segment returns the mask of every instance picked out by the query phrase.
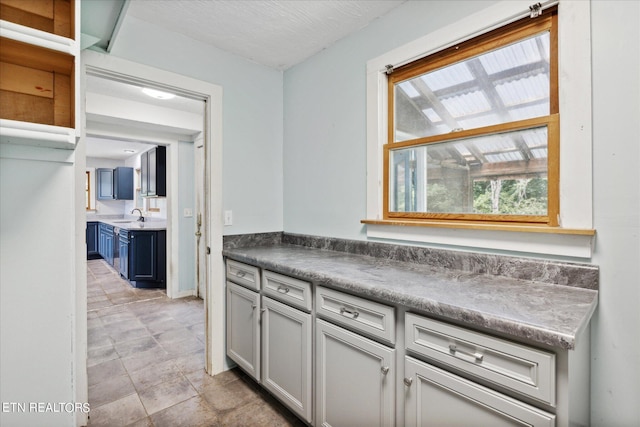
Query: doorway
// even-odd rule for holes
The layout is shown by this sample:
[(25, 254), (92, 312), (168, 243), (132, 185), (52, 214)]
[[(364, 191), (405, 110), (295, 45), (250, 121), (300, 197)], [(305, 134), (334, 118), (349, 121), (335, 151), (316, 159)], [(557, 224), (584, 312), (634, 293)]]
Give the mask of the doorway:
[[(205, 318), (205, 369), (210, 374), (220, 373), (227, 368), (224, 355), (223, 329), (224, 321), (224, 299), (223, 266), (221, 254), (222, 244), (221, 200), (222, 186), (221, 181), (222, 127), (222, 89), (215, 85), (90, 51), (85, 51), (82, 56), (83, 60), (83, 76), (88, 74), (115, 81), (142, 85), (196, 99), (200, 99), (205, 103), (204, 128), (201, 141), (196, 140), (194, 150), (202, 152), (202, 190), (197, 212), (193, 212), (195, 220), (200, 223), (200, 247), (208, 254), (202, 257), (198, 272), (202, 285), (199, 293), (204, 294)], [(176, 237), (168, 238), (168, 256), (179, 253), (179, 248)], [(172, 206), (167, 220), (172, 223), (179, 217), (177, 206)], [(77, 227), (84, 229), (85, 224), (79, 221)]]

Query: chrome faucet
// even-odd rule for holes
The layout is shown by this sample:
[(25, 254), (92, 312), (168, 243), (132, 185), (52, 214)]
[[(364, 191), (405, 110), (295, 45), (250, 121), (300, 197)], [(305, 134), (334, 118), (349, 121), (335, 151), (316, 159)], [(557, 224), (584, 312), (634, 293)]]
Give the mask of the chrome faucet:
[(139, 208), (135, 208), (131, 211), (131, 215), (132, 214), (137, 210), (140, 214), (138, 221), (143, 222), (145, 221), (145, 217), (144, 219), (142, 212)]

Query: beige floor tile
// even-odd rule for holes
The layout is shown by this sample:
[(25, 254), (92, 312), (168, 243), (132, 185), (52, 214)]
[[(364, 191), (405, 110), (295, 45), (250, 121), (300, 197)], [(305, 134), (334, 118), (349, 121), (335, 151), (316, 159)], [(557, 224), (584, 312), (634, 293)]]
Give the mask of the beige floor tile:
[(123, 364), (128, 372), (131, 374), (136, 371), (157, 363), (160, 363), (172, 359), (159, 345), (149, 350), (135, 353), (134, 353), (127, 357), (121, 359)]
[(151, 415), (197, 395), (197, 393), (186, 378), (181, 377), (176, 379), (156, 385), (141, 391), (138, 394), (148, 414)]
[(241, 379), (222, 385), (212, 385), (204, 388), (201, 394), (213, 408), (219, 411), (227, 411), (239, 408), (257, 399), (260, 400), (260, 398), (256, 391)]
[(115, 343), (116, 352), (117, 351), (121, 358), (124, 358), (156, 348), (159, 348), (159, 344), (150, 336), (132, 340), (118, 343)]
[(220, 422), (217, 414), (203, 398), (196, 396), (190, 399), (166, 409), (151, 415), (151, 418), (155, 427), (198, 427), (219, 426)]
[(182, 377), (181, 372), (176, 369), (176, 366), (172, 360), (168, 360), (163, 362), (152, 364), (136, 371), (130, 374), (131, 379), (133, 383), (138, 391), (144, 390), (152, 386), (165, 382), (171, 381)]
[(111, 344), (101, 347), (92, 347), (88, 349), (87, 356), (87, 364), (89, 367), (94, 366), (106, 361), (113, 360), (119, 358), (119, 356), (115, 350), (115, 347)]
[(147, 414), (141, 401), (137, 394), (132, 394), (110, 403), (91, 410), (89, 414), (89, 421), (88, 426), (95, 427), (105, 427), (126, 426), (147, 417)]
[(88, 382), (90, 386), (117, 376), (124, 375), (127, 373), (122, 363), (119, 359), (114, 359), (98, 364), (94, 366), (88, 367)]
[(90, 386), (88, 390), (90, 408), (97, 408), (101, 406), (115, 401), (131, 394), (135, 394), (136, 390), (131, 380), (127, 374), (122, 375), (107, 379), (91, 386)]

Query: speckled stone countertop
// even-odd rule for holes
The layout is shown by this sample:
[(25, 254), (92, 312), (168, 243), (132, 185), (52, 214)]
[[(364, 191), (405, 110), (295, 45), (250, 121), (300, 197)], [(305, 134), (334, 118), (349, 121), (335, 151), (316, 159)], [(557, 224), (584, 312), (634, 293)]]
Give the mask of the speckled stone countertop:
[(166, 230), (166, 220), (160, 219), (154, 219), (146, 218), (144, 222), (137, 221), (137, 217), (109, 216), (87, 216), (87, 222), (100, 222), (122, 229), (126, 229), (132, 231), (151, 231)]
[(564, 349), (573, 349), (581, 332), (588, 324), (597, 305), (599, 291), (582, 287), (465, 271), (417, 263), (392, 260), (385, 258), (283, 243), (277, 243), (260, 246), (226, 247), (222, 254), (228, 258), (310, 281), (316, 285), (323, 285), (412, 310), (433, 315), (458, 324), (482, 328), (509, 336)]

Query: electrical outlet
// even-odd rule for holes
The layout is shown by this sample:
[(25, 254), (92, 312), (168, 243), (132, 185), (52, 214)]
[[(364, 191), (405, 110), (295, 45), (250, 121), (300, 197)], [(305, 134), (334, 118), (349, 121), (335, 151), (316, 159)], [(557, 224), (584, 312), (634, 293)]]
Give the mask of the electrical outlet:
[(225, 211), (224, 212), (224, 225), (227, 226), (231, 226), (233, 223), (233, 217), (232, 212), (231, 210), (227, 210)]
[(183, 216), (186, 218), (194, 217), (193, 216), (193, 214), (192, 209), (188, 208), (184, 208)]

